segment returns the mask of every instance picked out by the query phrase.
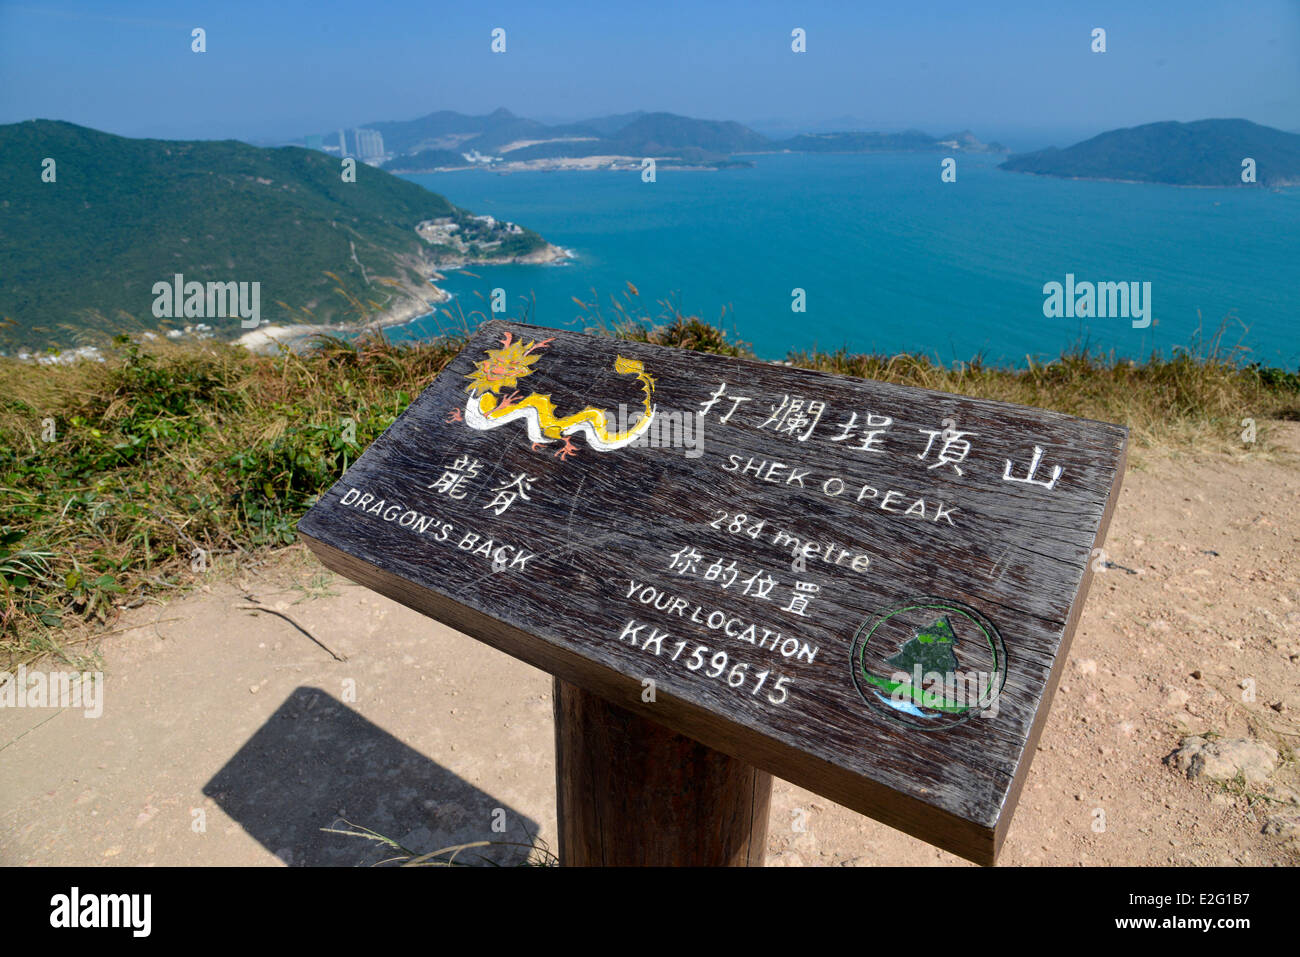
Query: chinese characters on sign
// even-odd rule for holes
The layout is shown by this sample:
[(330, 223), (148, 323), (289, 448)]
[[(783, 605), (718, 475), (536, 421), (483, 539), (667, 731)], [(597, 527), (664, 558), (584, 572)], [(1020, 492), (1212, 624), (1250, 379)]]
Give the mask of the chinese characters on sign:
[[(839, 432), (826, 440), (860, 451), (883, 453), (905, 449), (909, 441), (904, 435), (894, 433), (889, 441), (894, 418), (868, 410), (856, 410), (849, 409), (847, 418), (836, 426)], [(769, 414), (754, 426), (804, 443), (810, 440), (829, 407), (825, 401), (783, 394), (778, 402), (769, 402)], [(922, 428), (915, 431), (926, 440), (916, 458), (927, 463), (926, 470), (949, 468), (959, 477), (966, 475), (963, 467), (974, 448), (970, 439), (979, 437), (976, 432), (957, 430), (949, 419), (941, 429)], [(737, 394), (723, 381), (699, 407), (699, 415), (704, 419), (721, 404), (730, 403), (724, 414), (715, 417), (718, 424), (730, 424), (744, 403), (755, 401), (759, 397)], [(1012, 476), (1013, 461), (1004, 458), (1001, 481), (1038, 485), (1049, 491), (1055, 488), (1064, 471), (1061, 465), (1052, 466), (1050, 480), (1034, 478), (1045, 453), (1043, 448), (1035, 444), (1026, 477)], [(735, 424), (745, 424), (742, 416)]]

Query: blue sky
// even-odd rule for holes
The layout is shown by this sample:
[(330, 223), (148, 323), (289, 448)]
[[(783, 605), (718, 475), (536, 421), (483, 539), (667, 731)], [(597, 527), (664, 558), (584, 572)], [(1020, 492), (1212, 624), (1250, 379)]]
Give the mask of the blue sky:
[[(0, 2), (0, 123), (39, 117), (62, 119), (126, 135), (277, 140), (378, 120), (411, 118), (441, 108), (481, 114), (501, 106), (540, 120), (564, 120), (641, 109), (744, 121), (763, 129), (918, 128), (938, 135), (965, 127), (1018, 148), (1063, 144), (1103, 130), (1158, 120), (1238, 116), (1288, 130), (1300, 130), (1300, 2), (1077, 3), (920, 4), (894, 3), (585, 3), (296, 2), (43, 2)], [(207, 53), (190, 52), (190, 29), (207, 30)], [(806, 29), (808, 53), (791, 53), (790, 30)], [(1092, 28), (1107, 29), (1107, 53), (1090, 52)], [(506, 54), (489, 50), (493, 27), (506, 29)]]

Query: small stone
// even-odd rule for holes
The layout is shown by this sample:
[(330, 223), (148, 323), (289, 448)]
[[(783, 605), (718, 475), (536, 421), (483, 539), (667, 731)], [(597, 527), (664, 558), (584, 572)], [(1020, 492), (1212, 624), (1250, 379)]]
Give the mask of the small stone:
[(1269, 835), (1287, 836), (1295, 834), (1300, 830), (1300, 815), (1276, 815), (1267, 819), (1262, 829), (1262, 833)]
[(1196, 680), (1201, 680), (1202, 676), (1202, 672), (1198, 669), (1191, 672), (1191, 677)]
[(1261, 785), (1266, 783), (1276, 767), (1278, 756), (1276, 749), (1262, 742), (1247, 738), (1224, 739), (1211, 741), (1199, 736), (1182, 738), (1178, 749), (1165, 758), (1165, 763), (1185, 773), (1190, 780), (1203, 776), (1213, 781), (1230, 782), (1241, 776), (1247, 783)]

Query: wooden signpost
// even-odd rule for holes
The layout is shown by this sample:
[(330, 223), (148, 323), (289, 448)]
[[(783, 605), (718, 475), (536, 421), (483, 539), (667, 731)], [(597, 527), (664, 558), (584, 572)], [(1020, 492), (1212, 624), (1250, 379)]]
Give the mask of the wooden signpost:
[(481, 326), (463, 351), (301, 520), (298, 530), (327, 567), (554, 675), (560, 852), (565, 863), (762, 863), (770, 781), (773, 774), (972, 860), (992, 864), (1003, 840), (1062, 668), (1123, 475), (1127, 432), (1120, 427), (1030, 408), (495, 320)]

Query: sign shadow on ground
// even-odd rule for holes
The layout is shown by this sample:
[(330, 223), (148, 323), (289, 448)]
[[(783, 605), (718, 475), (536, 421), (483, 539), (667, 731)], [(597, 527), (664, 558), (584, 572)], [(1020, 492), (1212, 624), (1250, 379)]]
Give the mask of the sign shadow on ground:
[(401, 853), (372, 840), (323, 831), (323, 827), (350, 830), (349, 823), (369, 829), (421, 854), (472, 842), (493, 840), (493, 846), (467, 849), (457, 857), (457, 863), (515, 865), (523, 862), (540, 825), (404, 743), (319, 688), (299, 686), (249, 740), (206, 784), (202, 791), (260, 843), (289, 866), (352, 866), (373, 864)]

